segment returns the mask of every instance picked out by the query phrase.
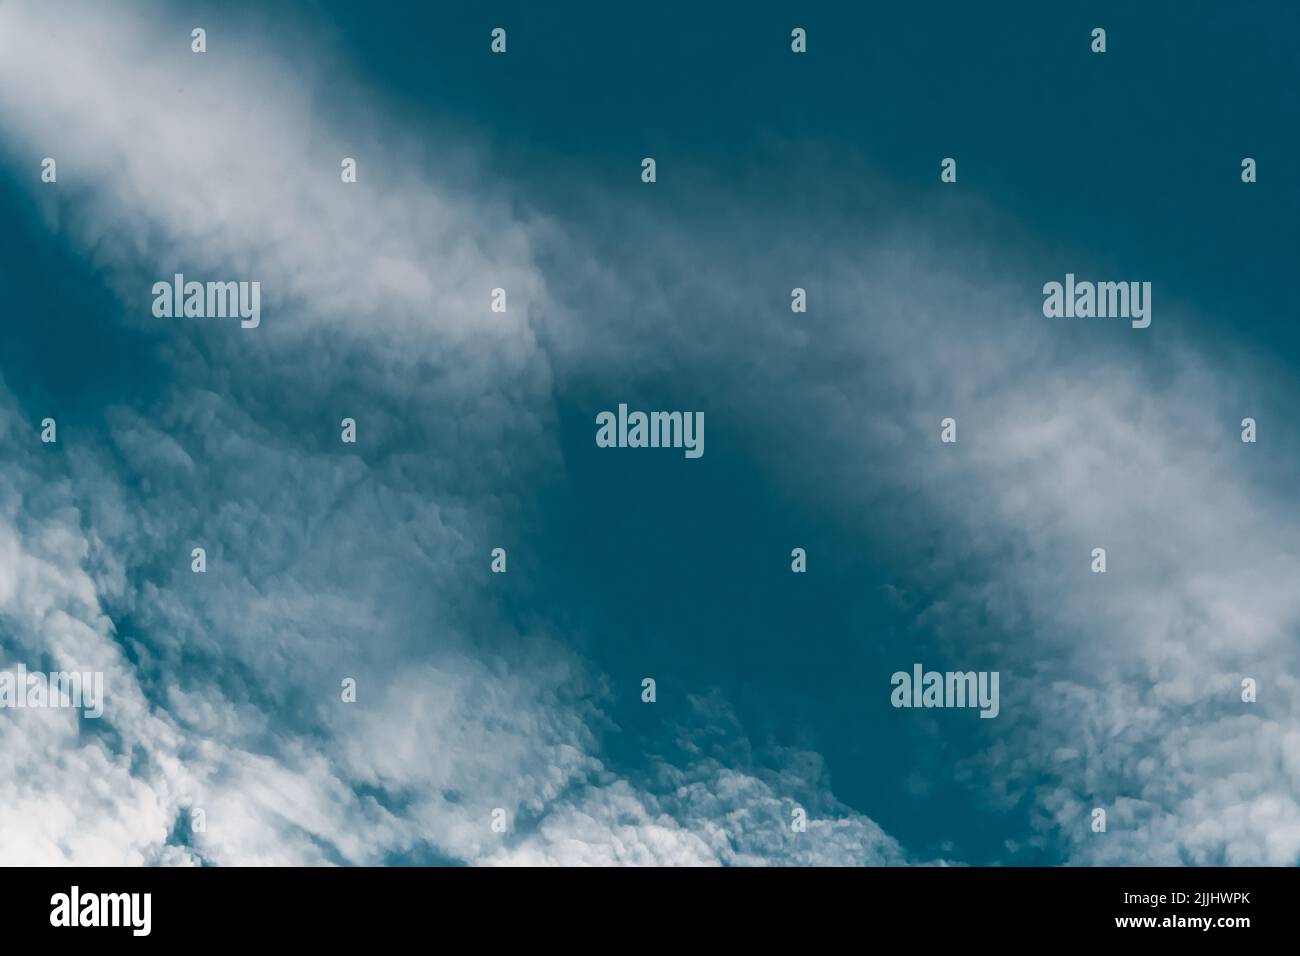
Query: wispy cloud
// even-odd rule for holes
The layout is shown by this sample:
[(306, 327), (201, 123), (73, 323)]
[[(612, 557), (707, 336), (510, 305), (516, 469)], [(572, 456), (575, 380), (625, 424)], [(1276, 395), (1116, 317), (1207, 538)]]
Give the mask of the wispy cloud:
[[(3, 784), (5, 859), (47, 863), (373, 863), (426, 848), (469, 862), (750, 862), (784, 850), (751, 834), (745, 819), (779, 819), (782, 795), (756, 776), (714, 763), (667, 769), (686, 775), (669, 803), (601, 763), (603, 679), (542, 625), (522, 630), (496, 606), (480, 572), (531, 479), (560, 464), (551, 428), (551, 364), (535, 333), (546, 298), (532, 226), (473, 183), (454, 148), (446, 156), (461, 172), (432, 177), (404, 158), (408, 140), (378, 120), (339, 130), (311, 106), (319, 88), (249, 37), (227, 46), (211, 24), (207, 60), (188, 53), (188, 25), (110, 17), (96, 7), (0, 6), (0, 98), (16, 169), (37, 152), (60, 160), (59, 188), (40, 195), (49, 218), (117, 291), (123, 335), (171, 320), (156, 354), (169, 377), (150, 402), (114, 404), (57, 459), (30, 447), (5, 468), (0, 587), (4, 650), (65, 654), (106, 670), (109, 702), (101, 730), (92, 734), (58, 713), (0, 722), (15, 771)], [(192, 277), (262, 281), (263, 325), (255, 331), (151, 317), (148, 288), (178, 270)], [(900, 849), (861, 816), (839, 806), (834, 860), (901, 860)], [(339, 158), (359, 152), (362, 178), (355, 189), (338, 183)], [(356, 417), (362, 437), (355, 453), (337, 443), (341, 417)], [(4, 430), (26, 441), (28, 411), (9, 403)], [(525, 828), (500, 836), (488, 827), (497, 806)], [(509, 313), (488, 312), (491, 288), (509, 289)], [(358, 679), (358, 703), (339, 701), (341, 678)], [(191, 547), (208, 549), (207, 573), (190, 572)], [(190, 831), (192, 809), (203, 809), (206, 828)]]
[[(159, 352), (172, 378), (154, 404), (106, 410), (103, 433), (58, 461), (19, 451), (0, 479), (0, 651), (65, 656), (109, 675), (108, 731), (90, 736), (65, 711), (0, 719), (1, 742), (22, 770), (0, 785), (4, 854), (46, 862), (374, 862), (426, 848), (473, 862), (624, 863), (905, 862), (915, 858), (866, 817), (835, 801), (814, 755), (788, 753), (762, 765), (729, 748), (684, 747), (625, 775), (602, 753), (606, 681), (544, 622), (521, 627), (486, 590), (486, 553), (526, 508), (527, 487), (566, 467), (555, 434), (555, 383), (606, 394), (674, 374), (710, 391), (710, 425), (793, 498), (889, 555), (916, 633), (900, 664), (922, 649), (961, 660), (979, 654), (1002, 669), (1002, 715), (951, 773), (989, 811), (1029, 804), (1032, 826), (1020, 841), (1083, 863), (1295, 863), (1300, 851), (1296, 512), (1290, 498), (1295, 449), (1274, 438), (1295, 394), (1259, 359), (1201, 339), (1175, 290), (1158, 287), (1151, 329), (1049, 322), (1038, 312), (1038, 283), (1062, 270), (1017, 250), (1025, 238), (999, 223), (992, 242), (953, 237), (937, 223), (858, 222), (833, 209), (798, 210), (774, 189), (756, 206), (715, 199), (678, 216), (601, 196), (633, 243), (517, 209), (479, 183), (450, 135), (437, 174), (406, 157), (428, 153), (378, 116), (362, 116), (345, 72), (330, 74), (331, 108), (352, 112), (344, 129), (312, 106), (320, 87), (248, 38), (195, 59), (184, 38), (97, 13), (11, 3), (0, 6), (0, 101), (17, 169), (56, 154), (61, 184), (43, 195), (50, 227), (64, 231), (118, 291), (123, 329), (154, 329), (147, 288), (173, 271), (262, 279), (265, 321), (255, 334), (176, 320)], [(210, 825), (182, 846), (169, 839), (178, 817), (200, 804)], [(362, 423), (360, 450), (340, 451), (336, 422), (346, 414)], [(1, 424), (13, 449), (31, 414), (10, 404)], [(784, 298), (795, 284), (810, 289), (810, 313), (793, 320)], [(361, 183), (341, 186), (338, 159), (360, 153)], [(1247, 414), (1262, 422), (1259, 445), (1240, 444), (1236, 424)], [(693, 713), (695, 733), (728, 720), (722, 705)], [(210, 572), (192, 576), (187, 555), (195, 543), (210, 549)], [(811, 809), (807, 840), (787, 827), (795, 803)], [(502, 838), (486, 826), (496, 806), (520, 826)], [(358, 705), (338, 703), (340, 677), (360, 679)], [(958, 418), (959, 444), (939, 446), (938, 421)], [(488, 312), (491, 288), (509, 289), (509, 312)], [(1089, 832), (1091, 807), (1108, 808), (1108, 833)], [(1240, 702), (1241, 677), (1259, 680), (1259, 703)], [(1109, 573), (1091, 575), (1087, 556), (1107, 547)], [(863, 687), (888, 689), (888, 672), (862, 675)]]

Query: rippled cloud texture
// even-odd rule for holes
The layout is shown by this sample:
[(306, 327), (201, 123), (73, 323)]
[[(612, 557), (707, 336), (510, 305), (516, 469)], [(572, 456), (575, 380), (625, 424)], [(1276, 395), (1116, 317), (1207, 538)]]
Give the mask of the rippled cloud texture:
[[(0, 369), (0, 664), (103, 671), (107, 706), (100, 722), (63, 710), (0, 711), (0, 862), (104, 864), (535, 864), (1296, 863), (1300, 853), (1300, 515), (1294, 496), (1293, 380), (1275, 359), (1205, 330), (1217, 322), (1167, 283), (1157, 283), (1150, 329), (1043, 319), (1038, 288), (1075, 261), (976, 191), (938, 207), (889, 203), (891, 177), (793, 135), (733, 178), (693, 157), (661, 157), (658, 184), (639, 183), (640, 150), (623, 158), (625, 187), (586, 171), (609, 158), (543, 150), (533, 159), (496, 148), (490, 120), (428, 116), (367, 74), (339, 35), (251, 11), (205, 15), (209, 52), (190, 53), (190, 20), (165, 7), (0, 3), (0, 115), (6, 176), (5, 336), (15, 344)], [(705, 411), (709, 450), (700, 460), (594, 448), (594, 414), (618, 404)], [(889, 675), (912, 665), (1001, 671), (1001, 715), (891, 709)], [(193, 279), (261, 281), (262, 324), (152, 316), (150, 286), (180, 272)], [(822, 169), (823, 185), (797, 196), (779, 187), (781, 163)], [(1243, 415), (1261, 422), (1258, 445), (1239, 442)], [(791, 576), (789, 551), (808, 548), (809, 574)], [(790, 313), (791, 287), (809, 289), (808, 314)], [(493, 547), (509, 550), (509, 574), (488, 572)], [(358, 158), (358, 183), (340, 183), (341, 157)], [(959, 421), (959, 443), (938, 442), (943, 417)], [(44, 156), (58, 158), (58, 184), (39, 182)], [(45, 416), (58, 419), (58, 444), (38, 441)], [(1259, 702), (1241, 702), (1241, 678), (1259, 681)], [(342, 418), (357, 420), (357, 444), (338, 441)], [(1095, 546), (1108, 549), (1107, 574), (1089, 572)], [(1092, 807), (1108, 810), (1106, 834), (1089, 829)], [(658, 701), (641, 703), (642, 677), (658, 680)], [(357, 679), (357, 703), (340, 701), (342, 678)], [(208, 572), (191, 573), (193, 547), (206, 548)], [(505, 314), (489, 308), (496, 287), (509, 291)], [(791, 830), (793, 809), (807, 810), (807, 833)]]

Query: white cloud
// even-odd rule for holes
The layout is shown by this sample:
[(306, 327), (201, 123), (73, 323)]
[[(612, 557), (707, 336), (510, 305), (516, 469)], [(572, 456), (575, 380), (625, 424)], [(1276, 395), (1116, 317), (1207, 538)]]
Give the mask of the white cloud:
[[(1292, 648), (1300, 625), (1298, 518), (1288, 481), (1298, 462), (1281, 434), (1295, 391), (1270, 380), (1267, 360), (1236, 351), (1221, 335), (1207, 340), (1170, 287), (1157, 285), (1155, 323), (1142, 332), (1118, 322), (1043, 319), (1036, 280), (1053, 274), (1007, 248), (973, 275), (960, 264), (981, 254), (960, 244), (929, 252), (924, 230), (880, 227), (825, 251), (824, 260), (798, 273), (815, 306), (807, 316), (791, 316), (783, 306), (778, 263), (733, 245), (734, 262), (720, 255), (705, 281), (690, 280), (661, 306), (653, 300), (658, 276), (688, 269), (718, 237), (753, 234), (754, 222), (709, 211), (717, 220), (699, 235), (668, 233), (617, 266), (619, 295), (643, 304), (627, 336), (593, 356), (576, 327), (560, 338), (558, 375), (616, 378), (645, 352), (673, 355), (694, 379), (713, 381), (711, 428), (739, 433), (744, 450), (783, 480), (795, 502), (831, 513), (889, 561), (898, 585), (936, 598), (914, 609), (919, 646), (964, 666), (986, 660), (1002, 670), (1002, 714), (985, 750), (958, 770), (977, 798), (1008, 809), (1026, 796), (1037, 802), (1038, 844), (1055, 846), (1073, 862), (1295, 864), (1300, 857), (1300, 804), (1295, 796), (1300, 666)], [(771, 218), (788, 241), (816, 241), (805, 211)], [(1239, 442), (1240, 420), (1250, 414), (1271, 434), (1255, 446)], [(960, 423), (958, 445), (939, 444), (939, 421), (950, 414)], [(1109, 808), (1109, 832), (1092, 835), (1088, 810)], [(1091, 548), (1108, 549), (1108, 574), (1089, 573)], [(1240, 679), (1260, 681), (1259, 703), (1242, 704)], [(888, 672), (863, 676), (864, 686), (887, 687)], [(688, 348), (700, 315), (717, 316)], [(587, 287), (603, 288), (607, 275), (594, 270)], [(897, 663), (917, 659), (909, 646)]]
[[(401, 137), (367, 122), (358, 188), (339, 184), (337, 136), (251, 45), (204, 62), (93, 12), (71, 17), (41, 5), (0, 6), (0, 109), (28, 154), (60, 154), (60, 187), (49, 216), (94, 254), (148, 330), (148, 284), (172, 271), (264, 281), (264, 327), (255, 333), (174, 324), (166, 358), (210, 393), (180, 387), (146, 415), (113, 410), (111, 446), (45, 494), (39, 520), (22, 485), (9, 488), (0, 533), (0, 596), (10, 645), (31, 652), (52, 642), (120, 669), (126, 738), (149, 753), (143, 773), (97, 742), (75, 744), (58, 714), (30, 727), (0, 723), (34, 767), (12, 805), (47, 808), (23, 849), (41, 859), (173, 859), (161, 841), (186, 800), (206, 800), (213, 823), (198, 849), (215, 861), (371, 861), (427, 845), (484, 862), (898, 862), (906, 855), (870, 821), (829, 800), (801, 842), (783, 826), (799, 783), (714, 757), (664, 764), (659, 781), (620, 781), (602, 766), (588, 719), (601, 682), (545, 634), (528, 634), (538, 658), (505, 664), (496, 642), (517, 638), (457, 576), (481, 556), (522, 483), (559, 463), (550, 428), (553, 378), (626, 385), (670, 367), (712, 387), (710, 429), (727, 428), (763, 466), (857, 528), (864, 513), (890, 516), (861, 533), (893, 557), (902, 584), (943, 589), (916, 621), (947, 656), (995, 656), (1003, 670), (1002, 713), (983, 753), (957, 769), (980, 799), (1008, 806), (1028, 794), (1036, 804), (1037, 840), (1080, 862), (1296, 863), (1300, 846), (1296, 511), (1271, 477), (1296, 465), (1267, 435), (1294, 396), (1254, 380), (1263, 365), (1188, 336), (1173, 291), (1158, 287), (1152, 328), (1049, 322), (1038, 313), (1037, 264), (956, 243), (932, 249), (928, 230), (867, 230), (819, 244), (820, 221), (716, 206), (673, 228), (628, 208), (618, 222), (646, 242), (628, 250), (517, 217), (462, 179), (417, 174), (399, 160)], [(60, 791), (34, 769), (47, 752), (64, 754), (112, 785), (91, 797)], [(380, 454), (365, 463), (333, 452), (331, 427), (356, 404)], [(535, 245), (560, 241), (568, 253), (562, 293), (542, 280)], [(498, 804), (531, 822), (526, 832), (495, 842), (482, 813)], [(198, 538), (211, 543), (215, 569), (197, 586), (180, 555)], [(316, 436), (285, 433), (325, 399), (342, 407)], [(99, 605), (108, 599), (129, 610), (145, 638), (113, 632)], [(364, 695), (353, 712), (334, 705), (339, 672), (356, 672)], [(782, 298), (796, 283), (810, 288), (811, 313), (793, 320)], [(1265, 422), (1259, 446), (1241, 445), (1235, 423), (1248, 413)], [(796, 239), (811, 247), (797, 283), (782, 271)], [(488, 289), (510, 289), (508, 316), (487, 314)], [(938, 420), (958, 417), (959, 445), (938, 446)], [(136, 508), (129, 482), (149, 481), (154, 507)], [(1240, 677), (1260, 680), (1259, 704), (1240, 703)], [(1088, 809), (1108, 807), (1108, 833), (1089, 833)], [(1091, 547), (1108, 548), (1109, 573), (1088, 573)], [(166, 686), (190, 654), (203, 675)], [(429, 454), (410, 456), (401, 438), (415, 430)], [(591, 326), (609, 316), (629, 316), (611, 336)], [(142, 657), (133, 670), (118, 659), (125, 641)], [(487, 622), (485, 634), (464, 632), (470, 610)], [(283, 682), (247, 682), (248, 673), (285, 675)], [(501, 454), (515, 441), (535, 454)]]
[[(590, 724), (604, 689), (578, 658), (544, 633), (517, 634), (467, 578), (531, 474), (558, 464), (549, 425), (551, 370), (534, 331), (545, 292), (526, 224), (451, 170), (432, 178), (399, 159), (404, 138), (374, 122), (353, 127), (363, 181), (354, 188), (338, 182), (338, 132), (318, 118), (308, 92), (322, 90), (244, 37), (236, 52), (211, 25), (206, 59), (188, 53), (188, 26), (173, 34), (84, 6), (0, 5), (0, 107), (21, 169), (32, 150), (60, 160), (58, 189), (37, 194), (55, 227), (88, 252), (121, 298), (126, 332), (162, 333), (158, 354), (177, 381), (145, 408), (106, 408), (103, 435), (70, 442), (64, 458), (40, 462), (32, 449), (3, 474), (0, 543), (0, 647), (30, 656), (52, 650), (108, 672), (109, 711), (94, 737), (65, 712), (0, 714), (0, 732), (18, 771), (0, 784), (0, 853), (6, 861), (53, 863), (374, 863), (429, 846), (466, 861), (748, 862), (757, 859), (753, 836), (735, 840), (693, 793), (691, 821), (678, 821), (601, 765)], [(149, 287), (176, 270), (198, 279), (258, 279), (264, 288), (262, 328), (152, 318)], [(497, 804), (533, 823), (510, 840), (493, 840), (486, 813)], [(335, 423), (346, 414), (359, 418), (366, 455), (340, 454)], [(719, 767), (731, 793), (778, 801), (770, 787)], [(845, 826), (867, 833), (866, 855), (888, 840), (845, 808)], [(206, 831), (169, 842), (196, 806), (206, 813)], [(22, 412), (10, 408), (2, 424), (7, 434), (28, 441)], [(509, 289), (509, 314), (488, 313), (489, 289)], [(357, 704), (339, 701), (341, 676), (358, 678)], [(207, 574), (189, 572), (192, 546), (208, 549)], [(766, 810), (751, 807), (736, 819), (742, 832)], [(347, 87), (331, 74), (330, 95)], [(528, 456), (502, 453), (518, 442)]]

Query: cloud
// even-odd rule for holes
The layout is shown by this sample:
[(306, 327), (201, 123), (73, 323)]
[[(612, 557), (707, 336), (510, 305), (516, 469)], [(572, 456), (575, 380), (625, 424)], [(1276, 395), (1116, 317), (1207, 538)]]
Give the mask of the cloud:
[[(740, 436), (744, 453), (781, 484), (794, 506), (837, 517), (846, 534), (889, 556), (893, 592), (911, 595), (915, 633), (896, 663), (941, 657), (966, 667), (977, 660), (1002, 671), (1002, 717), (955, 774), (992, 813), (1030, 804), (1034, 830), (1007, 854), (1036, 845), (1077, 863), (1211, 863), (1293, 865), (1300, 859), (1300, 806), (1295, 795), (1298, 669), (1291, 648), (1300, 625), (1296, 511), (1285, 475), (1295, 473), (1296, 451), (1283, 433), (1295, 392), (1265, 357), (1245, 353), (1223, 335), (1223, 317), (1196, 315), (1169, 286), (1156, 285), (1154, 325), (1143, 332), (1108, 320), (1048, 321), (1040, 312), (1040, 282), (1063, 273), (1048, 258), (1028, 255), (1014, 224), (998, 221), (987, 246), (957, 239), (935, 248), (925, 207), (910, 224), (888, 220), (834, 244), (817, 242), (819, 225), (836, 212), (819, 204), (768, 208), (767, 221), (792, 247), (807, 243), (822, 253), (798, 270), (734, 242), (712, 257), (699, 252), (754, 233), (757, 215), (719, 202), (613, 265), (591, 269), (575, 300), (605, 289), (634, 305), (627, 335), (586, 350), (579, 327), (555, 331), (557, 375), (613, 384), (633, 369), (644, 369), (624, 391), (656, 380), (665, 355), (686, 368), (685, 378), (711, 382), (711, 432)], [(1240, 420), (1248, 415), (1267, 425), (1271, 438), (1254, 446), (1239, 441)], [(811, 289), (809, 314), (791, 316), (782, 299), (795, 284)], [(948, 415), (958, 419), (959, 444), (939, 444), (939, 422)], [(1089, 811), (1099, 805), (1110, 812), (1107, 834), (1091, 833)], [(1243, 677), (1261, 682), (1259, 703), (1241, 702)], [(1090, 573), (1092, 548), (1108, 549), (1108, 573)], [(862, 676), (865, 686), (886, 685), (888, 670)], [(660, 275), (686, 276), (666, 297)], [(843, 166), (825, 175), (836, 183), (852, 178)]]
[[(870, 820), (835, 801), (814, 756), (681, 748), (630, 775), (601, 754), (605, 682), (543, 621), (515, 621), (483, 581), (486, 551), (524, 510), (525, 491), (566, 468), (556, 438), (555, 388), (605, 395), (675, 378), (710, 397), (709, 426), (794, 499), (890, 557), (895, 592), (913, 614), (915, 643), (898, 652), (993, 661), (1002, 672), (1002, 716), (950, 771), (991, 814), (1029, 804), (1032, 827), (1020, 842), (1080, 863), (1294, 863), (1300, 858), (1294, 505), (1295, 450), (1275, 437), (1295, 395), (1266, 363), (1200, 331), (1208, 322), (1157, 285), (1153, 326), (1044, 320), (1037, 289), (1064, 271), (1012, 225), (969, 205), (856, 221), (852, 195), (787, 201), (775, 185), (751, 206), (718, 189), (673, 216), (638, 201), (598, 197), (619, 235), (518, 209), (480, 186), (450, 130), (430, 174), (420, 145), (360, 112), (344, 74), (331, 73), (329, 110), (349, 116), (346, 136), (313, 107), (313, 73), (291, 85), (288, 66), (245, 38), (194, 58), (183, 38), (96, 15), (9, 3), (0, 8), (0, 103), (23, 169), (34, 155), (60, 155), (60, 187), (41, 195), (47, 217), (102, 269), (123, 303), (122, 334), (157, 334), (146, 291), (157, 277), (260, 278), (267, 292), (257, 333), (176, 320), (154, 347), (173, 379), (155, 403), (106, 409), (103, 435), (59, 465), (30, 457), (4, 479), (0, 580), (6, 654), (67, 653), (113, 674), (111, 733), (84, 741), (60, 711), (0, 722), (25, 771), (7, 794), (26, 830), (14, 856), (53, 861), (375, 862), (430, 847), (458, 859), (497, 863), (905, 862), (915, 859)], [(168, 842), (178, 815), (201, 802), (212, 824), (187, 847)], [(358, 452), (341, 451), (334, 430), (344, 414), (362, 422)], [(523, 827), (497, 840), (484, 814), (500, 805)], [(338, 183), (339, 158), (361, 154), (357, 187)], [(795, 800), (813, 811), (803, 840), (787, 827)], [(340, 676), (359, 678), (358, 705), (337, 703)], [(209, 574), (189, 574), (189, 547), (209, 547)], [(1262, 422), (1258, 446), (1236, 440), (1245, 414)], [(792, 286), (810, 289), (807, 316), (787, 312)], [(990, 238), (970, 239), (952, 220), (991, 223)], [(938, 421), (958, 419), (958, 445), (938, 444)], [(509, 312), (488, 312), (491, 288), (509, 289)], [(26, 414), (10, 407), (5, 434), (27, 434)], [(1089, 573), (1089, 552), (1107, 547), (1108, 574)], [(1240, 679), (1260, 681), (1258, 704), (1240, 702)], [(1108, 832), (1090, 833), (1091, 807), (1108, 808)], [(825, 182), (852, 180), (848, 165), (826, 166)], [(72, 772), (43, 775), (52, 753)]]
[[(48, 225), (84, 253), (121, 302), (120, 335), (137, 336), (166, 376), (150, 394), (131, 390), (54, 451), (32, 440), (25, 410), (9, 395), (3, 430), (22, 451), (1, 479), (0, 590), (4, 652), (28, 659), (51, 653), (106, 672), (109, 703), (103, 722), (89, 729), (62, 710), (2, 715), (0, 731), (18, 770), (2, 784), (4, 859), (40, 863), (375, 863), (428, 848), (466, 862), (752, 862), (762, 856), (757, 836), (731, 837), (712, 812), (777, 824), (779, 797), (769, 784), (722, 766), (687, 767), (686, 791), (667, 804), (607, 768), (599, 756), (605, 682), (541, 623), (522, 626), (499, 605), (485, 580), (487, 551), (519, 509), (520, 490), (560, 467), (551, 407), (552, 371), (536, 332), (547, 294), (534, 251), (534, 226), (472, 183), (455, 146), (436, 178), (401, 159), (408, 137), (356, 117), (345, 137), (312, 107), (313, 77), (213, 21), (205, 58), (188, 53), (187, 33), (160, 10), (158, 18), (111, 18), (95, 7), (0, 6), (0, 102), (18, 168), (33, 151), (59, 159), (58, 189), (36, 195)], [(255, 279), (263, 283), (263, 324), (254, 334), (216, 320), (155, 320), (148, 289), (176, 271), (195, 279)], [(857, 859), (902, 855), (871, 823), (840, 807), (844, 826), (867, 837)], [(499, 806), (529, 826), (504, 841), (489, 830), (489, 811)], [(337, 181), (343, 139), (362, 157), (356, 189)], [(704, 799), (700, 774), (748, 804), (743, 812)], [(342, 416), (360, 422), (355, 452), (336, 439)], [(487, 310), (492, 287), (510, 290), (506, 315)], [(341, 678), (357, 678), (357, 704), (340, 701)], [(191, 548), (207, 549), (207, 573), (190, 572)], [(193, 810), (203, 809), (205, 829), (190, 830)]]

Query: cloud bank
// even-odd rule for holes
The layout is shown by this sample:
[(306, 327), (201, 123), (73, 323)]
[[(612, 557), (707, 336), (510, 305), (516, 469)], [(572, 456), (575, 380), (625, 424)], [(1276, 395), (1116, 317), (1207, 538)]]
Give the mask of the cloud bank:
[[(890, 555), (917, 633), (898, 664), (924, 653), (994, 661), (1003, 674), (1002, 717), (950, 772), (988, 812), (1021, 807), (1031, 823), (1021, 841), (1079, 863), (1295, 863), (1300, 855), (1300, 715), (1297, 711), (1296, 515), (1277, 476), (1295, 470), (1292, 448), (1236, 440), (1241, 416), (1279, 423), (1292, 396), (1256, 359), (1205, 346), (1186, 307), (1157, 287), (1152, 328), (1060, 326), (1037, 313), (1037, 283), (1065, 271), (1018, 248), (945, 234), (935, 222), (886, 218), (865, 228), (832, 210), (739, 202), (699, 180), (698, 206), (670, 216), (617, 196), (593, 199), (635, 244), (620, 243), (605, 225), (545, 214), (479, 179), (479, 155), (455, 134), (429, 148), (364, 107), (365, 94), (327, 61), (242, 38), (193, 57), (186, 23), (10, 3), (0, 6), (0, 102), (14, 169), (59, 157), (58, 190), (31, 186), (46, 226), (79, 251), (121, 304), (116, 321), (162, 371), (156, 392), (133, 389), (55, 455), (31, 438), (36, 410), (5, 394), (0, 492), (0, 653), (9, 661), (47, 658), (105, 670), (110, 707), (100, 728), (61, 710), (0, 715), (0, 746), (16, 763), (0, 789), (0, 860), (48, 863), (371, 863), (433, 859), (505, 864), (909, 863), (924, 860), (835, 796), (817, 755), (796, 750), (755, 759), (722, 699), (699, 695), (674, 738), (633, 774), (607, 758), (609, 680), (543, 615), (515, 615), (486, 580), (488, 549), (521, 534), (533, 490), (564, 479), (556, 393), (606, 395), (679, 377), (710, 396), (709, 423), (788, 494)], [(265, 320), (256, 331), (150, 316), (148, 288), (178, 270), (196, 278), (262, 280)], [(794, 284), (810, 289), (810, 314), (791, 319), (787, 296)], [(338, 160), (360, 156), (357, 186), (340, 187)], [(343, 416), (360, 422), (356, 452), (336, 440)], [(959, 444), (938, 444), (939, 419), (957, 417)], [(1088, 553), (1106, 546), (1110, 572), (1090, 575)], [(1260, 702), (1242, 705), (1240, 678), (1260, 680)], [(343, 676), (358, 679), (358, 704), (339, 703)], [(808, 834), (790, 832), (793, 806), (809, 809)], [(489, 312), (489, 290), (508, 289), (508, 313)], [(205, 546), (210, 571), (192, 575), (189, 552)], [(1108, 809), (1108, 833), (1088, 830), (1093, 806)], [(514, 822), (505, 836), (487, 826), (497, 806)], [(206, 830), (189, 829), (192, 808), (205, 810)], [(887, 695), (888, 672), (862, 677)]]

